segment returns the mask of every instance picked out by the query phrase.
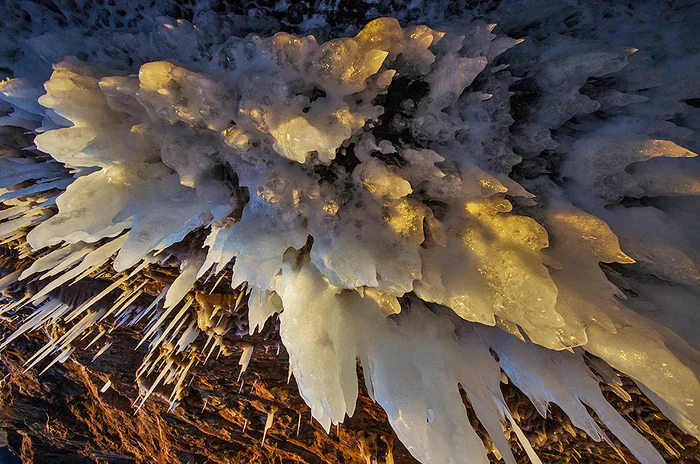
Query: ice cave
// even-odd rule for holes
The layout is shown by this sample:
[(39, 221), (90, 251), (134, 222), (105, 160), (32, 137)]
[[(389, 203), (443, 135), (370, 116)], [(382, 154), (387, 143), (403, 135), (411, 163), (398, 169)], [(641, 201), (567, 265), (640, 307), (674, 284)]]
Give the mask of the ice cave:
[(465, 463), (700, 462), (700, 37), (699, 1), (622, 0), (337, 0), (5, 0), (0, 6), (0, 397), (0, 437), (12, 456), (0, 462)]

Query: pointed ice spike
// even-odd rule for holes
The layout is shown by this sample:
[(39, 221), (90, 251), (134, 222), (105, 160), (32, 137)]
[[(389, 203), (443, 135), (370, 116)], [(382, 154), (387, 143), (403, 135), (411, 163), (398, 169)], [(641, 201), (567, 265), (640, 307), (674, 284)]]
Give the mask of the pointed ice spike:
[(104, 393), (105, 392), (110, 388), (111, 384), (111, 380), (107, 380), (107, 381), (100, 390), (100, 393)]
[(169, 286), (165, 286), (161, 292), (152, 302), (149, 306), (144, 309), (139, 310), (138, 314), (136, 318), (132, 323), (132, 325), (137, 323), (140, 319), (150, 312), (161, 300), (167, 293)]
[(221, 274), (210, 291), (209, 294), (212, 294), (215, 290), (225, 275), (225, 273), (221, 273)]
[(92, 361), (94, 362), (95, 360), (107, 351), (112, 344), (112, 342), (108, 342), (110, 343), (107, 343), (95, 354), (91, 360)]
[(75, 348), (71, 348), (71, 349), (66, 351), (59, 356), (56, 356), (38, 375), (39, 377), (49, 370), (52, 366), (56, 364), (57, 362), (62, 363), (75, 351)]
[(275, 415), (275, 411), (273, 408), (267, 415), (266, 422), (264, 427), (263, 438), (262, 436), (261, 446), (265, 447), (264, 446), (266, 437), (268, 431), (271, 427), (273, 423), (274, 413)]
[(148, 398), (153, 392), (157, 386), (162, 380), (168, 371), (172, 364), (172, 360), (166, 364), (166, 365), (161, 371), (157, 378), (153, 383), (147, 392), (138, 406), (135, 412), (136, 414), (140, 410), (145, 403)]
[(242, 352), (241, 356), (239, 360), (239, 365), (241, 366), (241, 370), (237, 379), (240, 380), (242, 374), (247, 368), (253, 353), (253, 348), (254, 348), (252, 344), (244, 344), (242, 348)]

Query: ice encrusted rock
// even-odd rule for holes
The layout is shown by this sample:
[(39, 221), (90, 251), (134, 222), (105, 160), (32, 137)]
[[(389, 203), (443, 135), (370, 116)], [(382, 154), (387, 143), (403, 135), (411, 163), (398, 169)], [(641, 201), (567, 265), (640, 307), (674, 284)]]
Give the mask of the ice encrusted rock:
[[(196, 357), (191, 344), (202, 334), (208, 358), (232, 325), (231, 319), (198, 309), (189, 290), (199, 278), (219, 278), (232, 261), (232, 287), (249, 289), (248, 324), (235, 333), (262, 331), (268, 319), (279, 312), (280, 330), (301, 395), (326, 430), (353, 414), (358, 393), (356, 360), (360, 359), (370, 395), (385, 409), (394, 430), (412, 454), (422, 462), (488, 462), (486, 451), (468, 421), (459, 391), (461, 385), (505, 462), (515, 462), (500, 426), (512, 427), (533, 462), (539, 461), (511, 415), (500, 392), (501, 368), (545, 416), (549, 402), (557, 403), (594, 440), (606, 438), (586, 409), (588, 405), (641, 462), (663, 462), (659, 454), (604, 399), (586, 357), (602, 380), (616, 385), (619, 379), (610, 366), (633, 378), (678, 426), (698, 437), (700, 389), (697, 333), (678, 321), (698, 321), (697, 172), (697, 87), (689, 84), (700, 75), (700, 52), (687, 40), (669, 55), (657, 42), (681, 21), (678, 37), (690, 38), (687, 23), (700, 19), (698, 11), (673, 10), (674, 23), (663, 21), (653, 5), (638, 11), (617, 3), (606, 13), (581, 4), (581, 22), (570, 24), (567, 6), (543, 1), (540, 9), (505, 0), (489, 15), (503, 25), (501, 34), (482, 20), (404, 27), (392, 17), (373, 20), (355, 35), (322, 42), (312, 35), (226, 36), (233, 26), (202, 12), (202, 23), (158, 18), (150, 34), (121, 32), (112, 38), (124, 48), (119, 53), (101, 33), (86, 38), (96, 54), (76, 59), (79, 28), (63, 38), (64, 49), (46, 46), (56, 35), (43, 35), (27, 45), (33, 52), (11, 65), (18, 75), (2, 83), (0, 95), (9, 108), (1, 123), (34, 130), (37, 151), (8, 152), (0, 158), (1, 237), (27, 241), (37, 252), (56, 245), (12, 281), (38, 274), (52, 282), (28, 302), (41, 305), (17, 334), (38, 328), (48, 320), (77, 321), (75, 327), (37, 354), (33, 364), (55, 351), (64, 357), (79, 334), (112, 315), (121, 323), (148, 317), (149, 354), (139, 375), (165, 365), (147, 393), (160, 382), (175, 383), (174, 402)], [(91, 311), (92, 300), (74, 308), (46, 298), (50, 290), (96, 272), (110, 259), (122, 283), (153, 263), (165, 262), (175, 254), (182, 274), (148, 307), (128, 312), (140, 289), (123, 295), (110, 310)], [(44, 58), (54, 66), (45, 82), (24, 74)], [(532, 30), (525, 42), (504, 32)], [(627, 18), (618, 35), (610, 31), (620, 25), (606, 15)], [(111, 63), (124, 53), (133, 63)], [(633, 33), (638, 26), (649, 38)]]

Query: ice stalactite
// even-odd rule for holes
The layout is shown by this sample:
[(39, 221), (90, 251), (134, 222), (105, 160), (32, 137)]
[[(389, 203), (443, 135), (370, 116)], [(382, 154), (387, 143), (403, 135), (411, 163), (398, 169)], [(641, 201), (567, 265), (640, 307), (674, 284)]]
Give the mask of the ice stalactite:
[[(20, 73), (0, 84), (0, 96), (9, 107), (1, 123), (34, 131), (34, 147), (4, 150), (0, 159), (0, 239), (19, 244), (34, 263), (22, 271), (2, 277), (1, 287), (32, 281), (37, 291), (3, 306), (5, 316), (33, 311), (2, 345), (52, 322), (70, 327), (28, 360), (28, 369), (51, 357), (59, 362), (71, 354), (76, 340), (106, 323), (146, 323), (142, 342), (149, 351), (138, 374), (142, 405), (163, 384), (174, 385), (168, 400), (175, 407), (193, 366), (227, 349), (223, 339), (261, 332), (274, 314), (301, 395), (325, 430), (354, 414), (358, 392), (357, 359), (371, 397), (383, 407), (395, 432), (414, 457), (425, 462), (488, 462), (487, 451), (466, 416), (460, 386), (504, 461), (516, 462), (501, 427), (513, 429), (532, 462), (540, 462), (509, 410), (500, 389), (501, 371), (530, 398), (541, 414), (554, 402), (593, 440), (609, 440), (589, 410), (643, 463), (662, 463), (661, 455), (605, 401), (598, 383), (620, 384), (614, 369), (634, 379), (667, 416), (688, 433), (698, 436), (700, 390), (698, 340), (672, 319), (698, 309), (697, 236), (697, 126), (689, 122), (699, 111), (685, 102), (699, 97), (687, 80), (700, 74), (700, 52), (688, 46), (683, 76), (674, 75), (680, 65), (651, 46), (645, 52), (615, 42), (604, 29), (576, 30), (569, 35), (538, 29), (525, 39), (494, 32), (496, 25), (480, 20), (403, 27), (396, 19), (380, 17), (354, 35), (321, 43), (314, 37), (280, 32), (266, 38), (255, 35), (206, 44), (191, 22), (163, 20), (163, 32), (146, 45), (158, 59), (139, 61), (137, 70), (113, 65), (101, 59), (64, 56), (54, 61), (51, 76), (39, 86)], [(179, 267), (178, 277), (146, 305), (140, 274), (158, 265)], [(107, 271), (114, 282), (79, 304), (60, 297), (59, 289)], [(230, 298), (220, 301), (192, 289), (200, 279), (220, 282), (227, 266), (232, 269)], [(504, 2), (491, 15), (522, 30), (518, 3)], [(241, 374), (247, 369), (254, 347), (241, 341)], [(192, 49), (177, 55), (171, 38), (192, 39)], [(247, 301), (248, 321), (237, 318), (236, 309)], [(676, 305), (666, 309), (662, 297), (644, 296), (659, 291)], [(269, 412), (262, 440), (273, 421)], [(700, 13), (684, 12), (689, 22)]]
[(271, 410), (267, 415), (264, 428), (263, 435), (261, 442), (261, 446), (264, 446), (268, 430), (272, 427), (274, 418), (275, 411)]

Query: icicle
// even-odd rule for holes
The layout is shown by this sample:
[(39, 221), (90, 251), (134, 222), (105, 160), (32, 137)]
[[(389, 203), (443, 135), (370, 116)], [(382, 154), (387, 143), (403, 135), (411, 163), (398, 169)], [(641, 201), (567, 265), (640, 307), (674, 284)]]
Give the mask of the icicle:
[(113, 306), (106, 314), (105, 317), (113, 314), (115, 318), (120, 316), (137, 298), (143, 294), (143, 291), (139, 288), (141, 288), (145, 285), (145, 281), (140, 287), (133, 292), (133, 295), (124, 301), (122, 304)]
[(169, 286), (165, 286), (161, 292), (153, 301), (149, 306), (144, 309), (139, 310), (136, 319), (132, 323), (132, 325), (136, 323), (153, 309), (158, 303), (167, 293)]
[(241, 302), (242, 302), (244, 295), (245, 297), (245, 293), (244, 291), (240, 291), (234, 305), (234, 311), (237, 311)]
[(165, 307), (168, 308), (175, 306), (185, 297), (197, 280), (197, 272), (199, 268), (204, 260), (204, 256), (200, 256), (189, 260), (185, 260), (184, 264), (184, 268), (172, 284), (165, 298)]
[(80, 314), (88, 309), (94, 304), (110, 293), (121, 285), (127, 280), (129, 276), (124, 276), (111, 284), (101, 292), (84, 303), (78, 306), (71, 314), (67, 320), (69, 322)]
[(158, 339), (154, 342), (156, 346), (163, 338), (165, 338), (186, 313), (188, 309), (193, 305), (194, 298), (189, 297), (185, 303), (178, 314), (174, 317), (170, 323), (162, 333)]
[(136, 409), (135, 413), (137, 413), (145, 403), (148, 398), (149, 397), (166, 374), (172, 364), (172, 361), (169, 361), (166, 366), (162, 370), (158, 377), (153, 383), (149, 389)]
[(243, 351), (239, 360), (239, 365), (241, 366), (241, 370), (237, 379), (240, 380), (242, 374), (247, 368), (252, 356), (253, 350), (253, 345), (248, 343), (241, 343)]
[(262, 446), (264, 447), (266, 436), (268, 431), (271, 427), (273, 423), (274, 413), (275, 415), (275, 409), (273, 409), (269, 412), (268, 412), (263, 434), (261, 445)]
[(210, 291), (209, 294), (212, 294), (215, 290), (225, 275), (225, 273), (222, 273), (219, 277)]
[(28, 302), (31, 297), (30, 296), (26, 296), (18, 300), (7, 305), (4, 305), (1, 311), (0, 312), (0, 316), (14, 309), (19, 307), (20, 308), (25, 306)]
[(93, 362), (99, 357), (106, 352), (109, 347), (111, 347), (112, 343), (112, 342), (105, 344), (93, 357), (91, 361), (93, 361)]
[[(0, 224), (0, 239), (4, 239), (10, 237), (17, 231), (23, 228), (34, 224), (48, 217), (48, 213), (42, 214), (38, 214), (38, 211), (32, 211), (18, 218)], [(35, 216), (28, 215), (31, 214), (35, 214)]]
[(40, 376), (51, 368), (57, 362), (62, 364), (63, 363), (70, 357), (75, 350), (75, 348), (71, 348), (67, 350), (66, 350), (58, 356), (57, 356), (39, 373), (39, 377)]
[[(166, 308), (159, 318), (158, 318), (144, 335), (141, 340), (137, 346), (137, 348), (147, 340), (156, 330), (160, 328), (162, 324), (170, 313), (174, 311), (175, 306), (171, 306)], [(189, 299), (185, 304), (178, 315), (172, 320), (176, 321), (179, 319), (194, 301), (193, 299)], [(165, 331), (160, 334), (160, 336), (156, 339), (159, 340), (164, 336)], [(174, 324), (172, 321), (171, 323), (173, 326)]]
[(17, 282), (22, 271), (18, 270), (8, 274), (0, 279), (0, 292)]
[(29, 300), (33, 303), (38, 302), (56, 288), (71, 280), (75, 277), (81, 274), (87, 269), (95, 269), (103, 265), (113, 254), (117, 252), (126, 239), (126, 234), (105, 244), (86, 255), (80, 264), (53, 281), (40, 290), (40, 291)]
[[(216, 343), (213, 343), (210, 348), (205, 358), (204, 363), (205, 365), (206, 363), (215, 349), (216, 349), (217, 345)], [(240, 374), (239, 376), (239, 381), (240, 379)]]
[[(55, 319), (63, 315), (70, 308), (66, 305), (62, 305), (59, 300), (50, 300), (50, 301), (41, 306), (14, 332), (0, 344), (0, 349), (4, 349), (11, 342), (23, 334), (39, 327), (47, 321), (51, 319)], [(10, 309), (5, 309), (4, 312)]]
[(182, 371), (179, 376), (178, 381), (173, 389), (170, 399), (171, 403), (174, 404), (174, 401), (181, 389), (185, 379), (190, 369), (193, 365), (196, 360), (197, 356), (191, 356), (190, 362), (188, 364)]
[(181, 319), (179, 323), (175, 329), (173, 330), (168, 338), (168, 342), (172, 343), (179, 333), (182, 328), (188, 320), (190, 318), (190, 314), (185, 314)]
[(45, 254), (31, 264), (32, 265), (23, 272), (20, 278), (25, 279), (32, 275), (48, 271), (61, 264), (75, 249), (86, 246), (83, 244), (65, 245)]
[(529, 441), (515, 421), (510, 412), (506, 407), (505, 413), (510, 423), (512, 428), (516, 435), (519, 441), (525, 450), (528, 457), (533, 464), (543, 464), (533, 449)]
[(11, 219), (29, 210), (31, 206), (25, 205), (17, 205), (4, 210), (0, 211), (0, 220)]
[(86, 328), (91, 326), (104, 313), (102, 311), (91, 314), (88, 315), (79, 322), (58, 339), (48, 343), (28, 360), (24, 363), (26, 367), (25, 372), (33, 367), (57, 348), (65, 348), (79, 336), (81, 335)]
[(77, 263), (87, 255), (95, 250), (95, 248), (90, 246), (86, 246), (83, 244), (79, 244), (74, 252), (69, 255), (60, 263), (40, 276), (40, 281), (53, 276), (54, 276)]
[(73, 179), (60, 179), (37, 183), (31, 186), (19, 189), (0, 195), (0, 202), (4, 202), (10, 200), (23, 196), (31, 195), (32, 194), (42, 192), (56, 188), (63, 189), (71, 183), (72, 183)]
[(200, 331), (197, 327), (196, 321), (192, 321), (187, 329), (183, 333), (179, 339), (176, 344), (176, 353), (180, 353), (195, 340), (200, 333)]
[(134, 311), (129, 311), (131, 312), (124, 312), (116, 319), (115, 323), (111, 329), (110, 328), (110, 332), (112, 332), (128, 322), (129, 318), (134, 315)]
[[(90, 348), (93, 344), (97, 342), (101, 337), (107, 333), (106, 331), (102, 330), (98, 332), (98, 333), (85, 347), (86, 350)], [(83, 339), (89, 335), (89, 333), (86, 333), (84, 338)]]
[(214, 272), (215, 268), (213, 266), (210, 270), (210, 271), (206, 278), (202, 281), (202, 285), (205, 285), (214, 274)]

